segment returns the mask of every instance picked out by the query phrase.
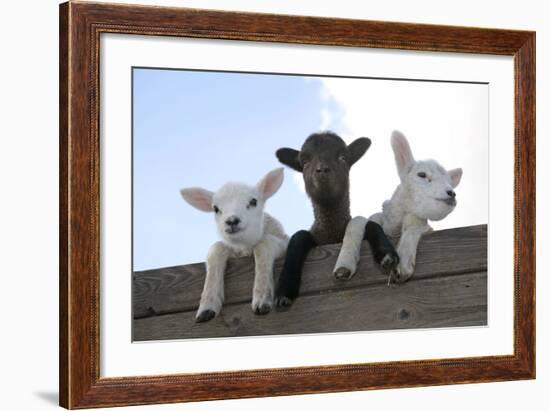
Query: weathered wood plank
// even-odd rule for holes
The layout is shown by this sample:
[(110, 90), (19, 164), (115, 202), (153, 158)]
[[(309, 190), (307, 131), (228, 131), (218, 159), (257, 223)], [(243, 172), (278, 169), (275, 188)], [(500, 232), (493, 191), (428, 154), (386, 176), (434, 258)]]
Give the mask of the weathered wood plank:
[[(203, 284), (205, 272), (204, 263), (137, 272), (134, 274), (133, 297), (133, 314), (135, 318), (193, 310), (197, 308)], [(414, 279), (429, 278), (443, 274), (452, 275), (487, 270), (487, 225), (480, 225), (433, 232), (423, 237), (420, 244), (417, 259), (417, 269)], [(334, 281), (332, 272), (341, 244), (335, 244), (316, 248), (310, 252), (304, 268), (301, 291), (303, 295), (336, 289), (340, 290), (385, 283), (386, 279), (374, 264), (368, 244), (364, 241), (361, 251), (361, 258), (357, 273), (351, 281), (342, 283)], [(241, 258), (230, 261), (227, 269), (225, 284), (226, 304), (236, 304), (250, 301), (253, 281), (253, 258)], [(276, 276), (281, 271), (283, 258), (275, 262)]]
[(134, 341), (263, 335), (381, 330), (468, 326), (479, 326), (487, 324), (487, 272), (473, 273), (412, 281), (402, 285), (390, 287), (379, 285), (336, 291), (322, 292), (297, 299), (292, 309), (286, 312), (273, 312), (265, 316), (257, 316), (253, 314), (249, 303), (241, 303), (225, 306), (220, 315), (207, 323), (195, 324), (194, 319), (195, 313), (191, 311), (134, 320)]

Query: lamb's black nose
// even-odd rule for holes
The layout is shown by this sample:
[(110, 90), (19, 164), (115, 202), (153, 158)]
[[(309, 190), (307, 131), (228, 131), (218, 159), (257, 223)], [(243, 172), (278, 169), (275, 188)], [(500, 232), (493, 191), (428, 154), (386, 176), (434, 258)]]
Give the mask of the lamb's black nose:
[(456, 193), (452, 190), (449, 190), (445, 192), (452, 198), (455, 198), (456, 197)]
[(237, 217), (235, 216), (233, 216), (226, 219), (225, 223), (229, 226), (235, 226), (239, 224), (241, 220)]

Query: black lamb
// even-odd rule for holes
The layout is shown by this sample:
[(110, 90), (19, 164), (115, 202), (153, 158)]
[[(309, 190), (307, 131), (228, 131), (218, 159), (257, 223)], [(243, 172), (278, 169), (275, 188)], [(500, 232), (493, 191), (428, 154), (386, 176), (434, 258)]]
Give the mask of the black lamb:
[[(315, 221), (310, 229), (297, 231), (290, 239), (283, 268), (278, 281), (275, 303), (279, 309), (287, 309), (299, 294), (303, 264), (309, 251), (315, 246), (342, 242), (348, 222), (351, 221), (349, 193), (349, 173), (351, 166), (359, 160), (371, 145), (370, 139), (363, 137), (357, 139), (348, 145), (336, 134), (331, 132), (323, 132), (310, 135), (305, 141), (300, 151), (289, 148), (278, 149), (276, 155), (280, 162), (303, 174), (306, 191), (312, 202)], [(394, 247), (384, 233), (380, 225), (369, 221), (365, 228), (365, 236), (371, 247), (376, 263), (381, 264), (385, 271), (390, 272), (397, 266), (399, 259)]]

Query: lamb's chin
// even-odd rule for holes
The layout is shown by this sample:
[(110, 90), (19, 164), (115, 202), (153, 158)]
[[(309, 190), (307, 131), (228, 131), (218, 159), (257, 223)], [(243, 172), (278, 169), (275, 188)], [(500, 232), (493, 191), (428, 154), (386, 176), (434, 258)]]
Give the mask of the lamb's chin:
[(240, 246), (247, 247), (253, 247), (260, 241), (261, 237), (261, 233), (257, 235), (254, 233), (244, 229), (234, 233), (224, 233), (224, 238), (228, 243), (233, 244)]
[(451, 206), (446, 204), (441, 204), (436, 208), (438, 209), (433, 210), (427, 218), (429, 220), (434, 221), (438, 221), (443, 219), (446, 217), (454, 210), (455, 206)]
[(430, 204), (420, 204), (414, 212), (418, 217), (433, 221), (438, 221), (443, 219), (453, 211), (455, 207), (446, 204), (439, 201), (434, 200), (434, 202), (430, 202)]
[(229, 232), (225, 231), (223, 234), (223, 237), (227, 242), (232, 243), (241, 243), (244, 238), (246, 237), (246, 233), (244, 231), (240, 230), (240, 231), (233, 232)]

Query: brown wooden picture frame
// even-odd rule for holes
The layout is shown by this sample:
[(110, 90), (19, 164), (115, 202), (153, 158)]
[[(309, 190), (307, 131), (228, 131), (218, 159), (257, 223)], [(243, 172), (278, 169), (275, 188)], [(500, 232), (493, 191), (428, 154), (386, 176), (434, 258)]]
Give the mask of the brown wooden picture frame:
[[(60, 405), (69, 408), (84, 408), (329, 392), (527, 379), (535, 378), (535, 32), (278, 15), (225, 12), (178, 8), (70, 2), (60, 5), (60, 334)], [(99, 279), (100, 228), (99, 205), (99, 55), (101, 33), (109, 33), (239, 40), (445, 52), (474, 53), (513, 56), (515, 76), (514, 283), (514, 355), (306, 367), (134, 377), (100, 378)]]

